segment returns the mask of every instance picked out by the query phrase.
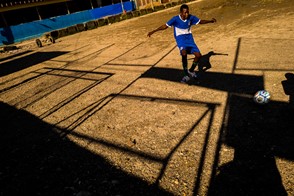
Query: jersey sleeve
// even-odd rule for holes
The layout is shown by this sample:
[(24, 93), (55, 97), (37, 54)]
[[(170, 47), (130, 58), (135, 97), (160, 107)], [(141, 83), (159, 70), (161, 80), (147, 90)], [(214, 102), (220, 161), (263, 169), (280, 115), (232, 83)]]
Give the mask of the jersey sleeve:
[(200, 20), (199, 18), (193, 15), (191, 15), (191, 25), (195, 25), (199, 24)]
[(174, 26), (176, 19), (176, 17), (172, 17), (169, 21), (168, 20), (166, 24), (169, 28), (170, 27)]

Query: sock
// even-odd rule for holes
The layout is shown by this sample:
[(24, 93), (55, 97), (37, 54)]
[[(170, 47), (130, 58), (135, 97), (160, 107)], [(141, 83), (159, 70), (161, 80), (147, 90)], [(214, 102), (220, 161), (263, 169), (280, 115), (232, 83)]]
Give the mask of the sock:
[(188, 70), (191, 72), (193, 72), (198, 64), (198, 60), (197, 62), (193, 62), (193, 63), (190, 69)]
[(187, 55), (182, 55), (182, 64), (184, 72), (185, 77), (186, 76), (189, 76), (188, 69), (188, 64)]

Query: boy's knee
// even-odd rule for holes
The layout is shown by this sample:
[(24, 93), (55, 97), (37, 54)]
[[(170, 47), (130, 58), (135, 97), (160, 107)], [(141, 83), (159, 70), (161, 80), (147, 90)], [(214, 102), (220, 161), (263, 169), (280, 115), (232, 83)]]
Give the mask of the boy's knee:
[(187, 51), (185, 50), (181, 50), (181, 55), (183, 56), (187, 56)]

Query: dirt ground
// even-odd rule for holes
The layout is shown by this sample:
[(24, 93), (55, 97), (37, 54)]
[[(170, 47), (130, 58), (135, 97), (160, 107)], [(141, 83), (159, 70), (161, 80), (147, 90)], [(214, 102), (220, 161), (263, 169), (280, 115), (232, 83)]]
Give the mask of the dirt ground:
[[(179, 14), (179, 6), (62, 38), (55, 43), (41, 48), (30, 47), (14, 52), (0, 54), (0, 101), (1, 143), (0, 195), (114, 195), (188, 195), (294, 195), (293, 145), (294, 115), (293, 109), (294, 39), (294, 4), (285, 0), (203, 0), (188, 3), (191, 13), (202, 19), (217, 18), (217, 23), (196, 26), (192, 28), (195, 40), (203, 55), (203, 62), (212, 67), (201, 74), (200, 83), (193, 81), (188, 85), (179, 82), (182, 76), (181, 57), (174, 41), (172, 29), (155, 33), (150, 39), (146, 36), (148, 32), (163, 24), (174, 15)], [(259, 89), (269, 90), (272, 99), (267, 105), (261, 106), (253, 103), (252, 96)], [(210, 50), (218, 54), (211, 56)]]

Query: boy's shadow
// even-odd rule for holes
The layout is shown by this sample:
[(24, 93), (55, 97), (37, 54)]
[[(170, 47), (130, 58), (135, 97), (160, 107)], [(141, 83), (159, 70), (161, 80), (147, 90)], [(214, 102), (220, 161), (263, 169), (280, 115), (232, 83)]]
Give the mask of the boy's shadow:
[[(181, 69), (171, 68), (152, 67), (152, 68), (143, 73), (141, 77), (154, 78), (171, 81), (176, 82), (182, 81), (181, 80), (183, 76), (183, 72)], [(210, 62), (210, 57), (214, 55), (227, 55), (229, 54), (217, 53), (210, 51), (210, 52), (202, 56), (199, 61), (197, 68), (197, 70), (195, 70), (197, 73), (198, 78), (206, 71), (212, 67), (211, 63)], [(190, 80), (188, 84), (195, 84), (195, 80)], [(223, 76), (222, 72), (221, 74), (215, 74), (218, 75), (219, 77), (223, 77)], [(206, 82), (208, 82), (210, 81), (208, 78)], [(195, 58), (189, 58), (189, 60), (193, 59)], [(211, 77), (210, 75), (209, 79)]]
[(216, 53), (212, 51), (210, 51), (210, 52), (204, 55), (203, 54), (199, 61), (198, 66), (198, 70), (201, 74), (202, 73), (206, 71), (212, 67), (211, 63), (210, 62), (210, 57), (216, 55), (226, 55), (226, 56), (229, 54), (220, 53)]
[(200, 72), (204, 72), (211, 68), (212, 67), (210, 61), (210, 57), (214, 55), (215, 55), (217, 54), (212, 51), (210, 51), (210, 52), (202, 56), (199, 61), (198, 66), (198, 71)]
[[(211, 51), (206, 54), (201, 56), (201, 58), (199, 60), (198, 64), (197, 68), (198, 66), (197, 75), (200, 79), (201, 77), (204, 73), (205, 72), (209, 69), (213, 67), (212, 66), (210, 62), (210, 57), (216, 55), (226, 55), (226, 56), (229, 54), (220, 53), (216, 53), (212, 51)], [(192, 59), (194, 59), (193, 57)]]

